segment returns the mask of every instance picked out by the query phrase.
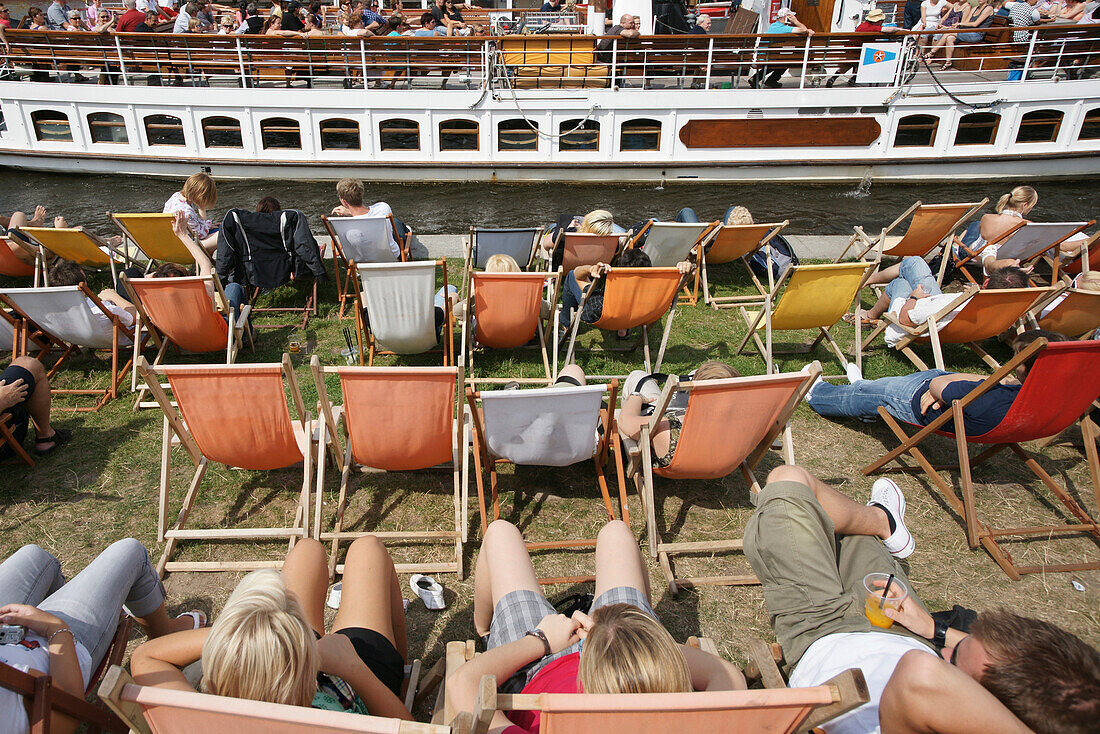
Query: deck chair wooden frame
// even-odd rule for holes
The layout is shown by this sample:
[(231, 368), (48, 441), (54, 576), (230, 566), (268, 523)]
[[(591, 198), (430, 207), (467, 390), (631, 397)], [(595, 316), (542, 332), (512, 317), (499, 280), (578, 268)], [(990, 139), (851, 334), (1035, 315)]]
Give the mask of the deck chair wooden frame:
[[(714, 470), (696, 471), (697, 467), (683, 467), (683, 439), (691, 436), (696, 420), (706, 433), (724, 438), (710, 453), (714, 459), (723, 460), (722, 451), (738, 456), (737, 467), (755, 497), (761, 488), (753, 472), (777, 438), (782, 436), (782, 453), (786, 464), (794, 464), (794, 447), (789, 425), (790, 418), (821, 371), (820, 363), (815, 362), (804, 372), (680, 383), (676, 376), (670, 376), (648, 422), (644, 424), (637, 443), (624, 435), (620, 437), (629, 459), (628, 472), (632, 477), (646, 513), (646, 527), (650, 556), (657, 559), (671, 594), (677, 594), (680, 588), (693, 588), (703, 585), (748, 585), (760, 583), (754, 575), (692, 577), (676, 577), (672, 564), (672, 555), (743, 551), (743, 539), (694, 542), (666, 542), (661, 538), (657, 524), (654, 474), (676, 479), (714, 479)], [(774, 390), (778, 385), (790, 391), (783, 401), (769, 406), (756, 404), (752, 408), (753, 415), (763, 415), (763, 409), (770, 407), (776, 418), (767, 421), (763, 431), (747, 438), (737, 426), (740, 418), (730, 414), (728, 424), (706, 423), (713, 415), (693, 410), (693, 397), (710, 392), (757, 392)], [(683, 418), (682, 437), (668, 469), (653, 469), (652, 430), (664, 417), (673, 396), (678, 391), (688, 392), (688, 406)]]
[[(441, 562), (395, 563), (398, 573), (454, 573), (463, 578), (463, 544), (467, 538), (468, 517), (467, 510), (468, 481), (467, 474), (470, 421), (464, 410), (456, 419), (454, 415), (454, 387), (460, 383), (461, 371), (456, 367), (322, 367), (316, 354), (311, 360), (311, 369), (317, 391), (324, 430), (320, 440), (341, 472), (339, 496), (335, 512), (334, 529), (330, 532), (322, 532), (323, 486), (318, 486), (314, 515), (314, 538), (331, 543), (329, 570), (330, 577), (343, 573), (343, 564), (338, 563), (339, 545), (342, 540), (372, 535), (388, 542), (454, 544), (455, 561)], [(352, 431), (345, 405), (332, 405), (325, 381), (326, 375), (347, 376), (371, 376), (395, 386), (404, 381), (412, 384), (424, 377), (451, 376), (452, 382), (450, 394), (451, 422), (450, 468), (453, 474), (454, 510), (454, 530), (350, 531), (344, 529), (344, 517), (352, 468), (359, 466), (360, 471), (389, 471), (384, 467), (373, 467), (359, 464), (353, 452)], [(415, 418), (410, 418), (398, 426), (381, 427), (382, 432), (407, 431)], [(417, 471), (448, 467), (440, 462), (401, 470)], [(341, 450), (339, 444), (339, 426), (343, 427), (345, 449)], [(425, 405), (417, 403), (417, 415), (425, 414)], [(385, 415), (374, 414), (374, 419), (384, 423)]]
[(30, 734), (47, 734), (51, 729), (51, 718), (55, 713), (64, 715), (87, 725), (87, 732), (108, 732), (112, 734), (126, 734), (129, 730), (126, 724), (109, 710), (65, 691), (55, 686), (50, 676), (39, 671), (25, 672), (0, 662), (0, 687), (14, 692), (26, 698)]
[[(367, 261), (362, 258), (349, 257), (345, 252), (344, 244), (331, 223), (331, 217), (322, 214), (321, 219), (331, 239), (332, 245), (332, 256), (337, 296), (340, 307), (339, 318), (344, 318), (348, 301), (353, 300), (357, 293), (358, 284), (355, 263), (362, 264)], [(412, 234), (410, 230), (404, 239), (400, 235), (394, 218), (391, 214), (377, 219), (388, 219), (391, 226), (393, 237), (400, 249), (400, 258), (382, 262), (405, 262), (410, 260)], [(339, 220), (354, 219), (354, 217), (338, 217)]]
[[(946, 370), (942, 344), (965, 344), (993, 369), (1000, 367), (1000, 363), (983, 349), (978, 343), (1002, 333), (1024, 318), (1037, 302), (1047, 299), (1048, 289), (1035, 288), (982, 290), (972, 284), (922, 324), (912, 327), (902, 324), (892, 313), (883, 313), (881, 324), (875, 328), (862, 345), (863, 350), (890, 323), (906, 333), (894, 347), (901, 352), (921, 371), (930, 369), (913, 349), (914, 344), (931, 343), (935, 369)], [(949, 321), (943, 319), (957, 309), (957, 313)]]
[[(558, 362), (556, 343), (551, 341), (556, 331), (559, 304), (558, 300), (564, 272), (559, 268), (558, 272), (508, 273), (488, 273), (469, 270), (468, 287), (461, 337), (462, 349), (461, 359), (466, 375), (465, 384), (476, 389), (477, 384), (501, 384), (514, 381), (523, 384), (550, 384), (557, 374)], [(499, 328), (486, 313), (478, 313), (477, 281), (484, 281), (487, 287), (492, 283), (500, 283), (502, 288), (510, 282), (529, 282), (538, 281), (542, 284), (538, 290), (532, 288), (532, 299), (537, 296), (538, 304), (525, 304), (526, 314), (536, 322), (535, 329), (545, 374), (545, 378), (486, 378), (473, 376), (475, 356), (477, 348), (524, 348), (527, 339), (508, 339), (515, 345), (510, 347), (483, 344), (478, 338), (478, 332), (484, 333), (487, 324), (492, 324), (494, 332)], [(503, 307), (494, 307), (494, 311), (507, 317), (524, 314), (513, 303)], [(509, 324), (506, 331), (511, 335), (528, 333), (530, 321), (520, 324)], [(551, 306), (546, 319), (542, 318), (541, 312), (544, 295), (548, 296)]]
[[(701, 277), (704, 302), (716, 310), (735, 307), (745, 302), (761, 302), (767, 298), (768, 291), (750, 267), (747, 258), (762, 249), (768, 250), (771, 240), (789, 224), (789, 219), (781, 222), (740, 225), (718, 225), (703, 246), (703, 254), (693, 287), (691, 304), (696, 303)], [(729, 263), (737, 260), (741, 260), (759, 295), (714, 297), (710, 294), (709, 266)]]
[(144, 270), (148, 273), (156, 262), (178, 264), (188, 266), (195, 266), (195, 259), (191, 253), (178, 238), (172, 228), (176, 215), (171, 213), (113, 213), (108, 210), (107, 215), (127, 240), (148, 259)]
[(18, 230), (25, 234), (42, 249), (39, 255), (43, 270), (45, 285), (49, 285), (44, 263), (46, 259), (45, 252), (50, 252), (66, 260), (70, 260), (82, 266), (98, 269), (109, 269), (113, 283), (117, 278), (117, 265), (129, 266), (130, 259), (125, 251), (121, 251), (102, 238), (80, 227), (70, 228), (22, 227)]
[[(1095, 219), (1085, 222), (1028, 222), (1022, 227), (1015, 228), (1009, 237), (1002, 239), (999, 244), (998, 259), (1018, 259), (1022, 267), (1034, 265), (1037, 261), (1044, 260), (1050, 264), (1051, 269), (1050, 284), (1058, 283), (1061, 266), (1060, 246), (1068, 239), (1082, 233), (1086, 229), (1095, 224)], [(1047, 235), (1036, 244), (1034, 238), (1029, 242), (1025, 240), (1022, 245), (1013, 241), (1017, 238), (1022, 238), (1027, 235), (1033, 238), (1045, 231)], [(1055, 232), (1052, 240), (1050, 230)], [(1048, 256), (1053, 252), (1055, 256)]]
[[(577, 267), (584, 265), (593, 265), (599, 262), (611, 263), (631, 233), (600, 235), (591, 233), (571, 232), (560, 230), (555, 240), (553, 250), (557, 249), (560, 244), (563, 249), (561, 268), (566, 275)], [(552, 267), (552, 257), (547, 258), (547, 271)]]
[[(988, 197), (979, 202), (925, 205), (919, 200), (888, 225), (875, 237), (868, 235), (860, 225), (853, 228), (854, 232), (843, 252), (833, 262), (840, 262), (853, 247), (860, 248), (854, 258), (862, 261), (871, 250), (878, 250), (875, 260), (880, 261), (883, 257), (902, 258), (908, 256), (925, 257), (951, 240), (956, 229), (972, 217), (988, 203)], [(895, 238), (892, 234), (905, 220), (911, 220), (904, 235)], [(942, 281), (943, 268), (939, 274)]]
[[(633, 329), (640, 327), (640, 337), (631, 345), (620, 347), (606, 347), (602, 350), (631, 352), (642, 346), (646, 373), (658, 372), (661, 366), (679, 300), (679, 294), (693, 273), (682, 274), (675, 268), (629, 268), (615, 267), (602, 277), (606, 278), (603, 307), (600, 319), (589, 326), (603, 330)], [(634, 281), (656, 279), (666, 280), (670, 287), (654, 293), (661, 298), (654, 299), (652, 303), (639, 303), (636, 297), (619, 296), (615, 291), (620, 288), (625, 293), (632, 289)], [(586, 289), (579, 305), (575, 310), (569, 327), (570, 337), (563, 365), (572, 364), (577, 351), (576, 340), (582, 322), (581, 317), (585, 306), (595, 287), (594, 283)], [(658, 322), (663, 316), (665, 323), (656, 361), (652, 362), (649, 341), (649, 326)], [(625, 379), (625, 375), (589, 375), (591, 379)], [(625, 308), (640, 308), (642, 311), (614, 312), (616, 304)], [(602, 351), (590, 346), (586, 351)]]
[[(976, 249), (972, 249), (957, 239), (950, 251), (950, 255), (954, 265), (970, 283), (977, 283), (968, 266), (981, 265), (981, 253), (991, 246), (1003, 243), (1017, 231), (1026, 225), (1026, 221), (1021, 220), (1010, 227), (1000, 235), (992, 240), (983, 244)], [(941, 270), (946, 268), (945, 264)]]
[[(169, 345), (175, 345), (180, 351), (200, 352), (189, 342), (179, 344), (171, 338), (176, 325), (159, 318), (155, 321), (150, 315), (149, 305), (142, 299), (141, 291), (162, 280), (167, 285), (197, 289), (206, 298), (208, 282), (214, 289), (214, 311), (196, 310), (189, 313), (178, 312), (186, 327), (192, 327), (205, 321), (212, 332), (221, 328), (215, 319), (225, 321), (225, 364), (234, 364), (242, 347), (246, 335), (253, 352), (255, 346), (248, 319), (252, 307), (246, 304), (242, 306), (239, 320), (235, 316), (216, 273), (210, 275), (181, 278), (142, 278), (132, 281), (124, 272), (120, 277), (138, 313), (140, 328), (144, 333), (157, 333), (159, 345), (152, 366), (162, 365)], [(146, 400), (148, 390), (143, 382), (139, 384), (137, 364), (140, 353), (139, 340), (134, 340), (131, 381), (131, 391), (137, 393), (134, 410), (159, 406), (158, 402)], [(162, 383), (161, 387), (167, 389), (167, 385)]]
[[(99, 689), (99, 696), (124, 724), (122, 732), (130, 731), (134, 734), (180, 734), (199, 731), (219, 731), (210, 727), (221, 724), (221, 731), (236, 731), (245, 734), (274, 731), (290, 734), (450, 734), (452, 728), (396, 719), (231, 698), (190, 691), (182, 691), (137, 685), (121, 666), (112, 666)], [(410, 679), (410, 690), (405, 703), (412, 703), (417, 686)], [(418, 660), (412, 664), (418, 669)]]
[[(1075, 423), (1080, 426), (1094, 495), (1100, 502), (1100, 462), (1097, 445), (1100, 431), (1087, 415), (1088, 409), (1100, 394), (1100, 386), (1089, 392), (1090, 385), (1082, 385), (1079, 404), (1067, 404), (1067, 400), (1054, 400), (1052, 392), (1029, 388), (1043, 361), (1064, 351), (1085, 349), (1100, 353), (1100, 342), (1065, 342), (1049, 344), (1041, 337), (1017, 354), (935, 420), (911, 434), (881, 406), (878, 413), (901, 444), (861, 470), (865, 475), (886, 472), (891, 463), (898, 462), (901, 471), (922, 472), (935, 484), (951, 507), (963, 519), (970, 548), (982, 546), (1011, 579), (1017, 580), (1024, 574), (1100, 569), (1100, 562), (1018, 565), (1008, 550), (1001, 545), (1001, 538), (1033, 538), (1037, 540), (1072, 533), (1085, 533), (1100, 543), (1100, 525), (1064, 487), (1058, 484), (1019, 444), (1059, 433)], [(973, 466), (989, 459), (1009, 448), (1052, 493), (1076, 522), (1054, 525), (1006, 528), (994, 528), (977, 517), (971, 471)], [(1022, 363), (1037, 354), (1018, 396), (999, 426), (981, 436), (966, 436), (962, 412), (971, 403), (1013, 372)], [(958, 460), (955, 466), (939, 467), (932, 464), (921, 450), (921, 444), (934, 433), (954, 439)], [(961, 477), (961, 498), (940, 473), (941, 469), (958, 469)], [(989, 446), (973, 458), (969, 456), (968, 442)], [(1026, 415), (1029, 424), (1012, 433), (1018, 414)], [(910, 467), (899, 463), (903, 455), (909, 455), (919, 467)], [(949, 421), (953, 421), (954, 433), (941, 429)]]
[[(861, 318), (862, 308), (859, 298), (859, 293), (875, 269), (875, 263), (857, 261), (820, 265), (790, 265), (771, 288), (759, 310), (751, 313), (742, 305), (739, 309), (748, 329), (736, 352), (741, 355), (751, 340), (766, 363), (766, 375), (775, 372), (774, 354), (811, 353), (823, 341), (846, 369), (848, 360), (830, 332), (831, 328), (841, 321), (843, 314), (854, 305), (854, 360), (858, 366), (862, 366)], [(801, 300), (808, 299), (821, 304), (822, 294), (808, 283), (819, 274), (835, 273), (841, 277), (850, 276), (859, 270), (863, 271), (854, 289), (841, 292), (825, 303), (829, 308), (819, 310), (823, 317), (810, 324), (796, 313), (793, 317), (800, 325), (792, 327), (786, 326), (787, 309), (802, 309)], [(774, 331), (814, 329), (819, 332), (812, 342), (781, 351), (774, 348)], [(766, 337), (762, 341), (759, 332), (762, 326)], [(827, 318), (838, 313), (834, 319)], [(793, 306), (784, 305), (793, 302)]]
[[(1084, 290), (1063, 285), (1051, 290), (1048, 296), (1039, 299), (1028, 314), (1028, 320), (1036, 328), (1041, 328), (1074, 338), (1086, 339), (1100, 327), (1100, 292)], [(1061, 298), (1046, 315), (1042, 315), (1042, 311)]]
[[(373, 366), (374, 356), (389, 356), (405, 354), (379, 348), (379, 341), (376, 337), (374, 329), (377, 325), (379, 314), (375, 314), (373, 323), (368, 315), (366, 320), (362, 317), (366, 307), (363, 301), (363, 292), (367, 288), (366, 281), (367, 274), (374, 266), (389, 267), (400, 265), (407, 265), (413, 267), (424, 267), (430, 262), (441, 269), (443, 284), (447, 283), (447, 266), (445, 258), (432, 261), (420, 261), (413, 263), (351, 263), (350, 266), (360, 280), (354, 293), (358, 365), (363, 366)], [(443, 332), (438, 343), (442, 358), (443, 366), (455, 365), (454, 342), (454, 321), (451, 300), (447, 297), (444, 301), (444, 321), (442, 326)], [(426, 351), (434, 352), (438, 350), (430, 349)], [(434, 332), (434, 322), (432, 326)]]
[[(16, 440), (13, 431), (14, 426), (10, 414), (3, 412), (0, 416), (0, 445), (8, 445), (13, 452), (13, 456), (24, 462), (29, 467), (33, 468), (36, 462), (30, 455), (22, 444)], [(6, 461), (10, 461), (12, 457), (8, 457)]]
[[(132, 357), (120, 365), (122, 354), (120, 338), (124, 336), (139, 344), (139, 351), (150, 337), (160, 346), (158, 334), (138, 335), (137, 322), (132, 326), (123, 325), (119, 317), (108, 310), (96, 294), (88, 288), (85, 282), (75, 287), (109, 319), (112, 331), (111, 346), (102, 348), (110, 351), (110, 384), (105, 388), (63, 389), (51, 387), (51, 395), (89, 396), (95, 399), (93, 405), (70, 408), (77, 412), (97, 412), (110, 401), (118, 396), (119, 389), (130, 370)], [(19, 354), (27, 354), (28, 342), (32, 342), (40, 347), (39, 358), (44, 360), (47, 354), (55, 349), (62, 352), (52, 365), (46, 365), (47, 378), (52, 384), (54, 377), (73, 354), (77, 353), (83, 345), (69, 342), (38, 324), (45, 319), (36, 320), (18, 306), (9, 294), (23, 290), (45, 290), (41, 289), (11, 289), (0, 293), (0, 300), (20, 316), (23, 322), (19, 334)], [(34, 325), (35, 332), (29, 325)]]
[[(614, 407), (618, 393), (618, 380), (603, 385), (607, 403), (598, 410), (597, 422), (602, 428), (591, 458), (608, 520), (615, 519), (614, 508), (604, 470), (612, 453), (614, 457), (619, 494), (618, 498), (620, 517), (629, 524), (629, 515), (622, 459), (617, 441), (610, 440), (616, 434)], [(489, 525), (483, 474), (487, 470), (489, 474), (489, 491), (493, 515), (492, 520), (500, 519), (497, 466), (511, 461), (493, 455), (489, 448), (484, 412), (479, 404), (483, 394), (467, 386), (465, 393), (473, 426), (473, 451), (482, 535)], [(529, 549), (594, 548), (596, 540), (592, 538), (555, 541), (533, 541), (526, 544)], [(540, 583), (558, 583), (591, 580), (591, 576), (540, 579)], [(525, 391), (515, 391), (515, 395), (522, 396)], [(566, 388), (545, 388), (550, 390)]]
[[(627, 248), (637, 247), (650, 256), (652, 267), (672, 266), (691, 257), (693, 253), (697, 255), (697, 247), (707, 239), (718, 225), (718, 222), (668, 222), (649, 220), (635, 236), (628, 243)], [(668, 240), (653, 240), (656, 244), (649, 250), (654, 233), (662, 229), (674, 231), (679, 230), (687, 232), (699, 230), (692, 243), (688, 244), (686, 238), (675, 241), (670, 245), (665, 244)], [(654, 252), (654, 248), (661, 246), (673, 247), (669, 252)], [(641, 240), (644, 234), (647, 239), (640, 245), (636, 244)]]
[[(255, 305), (257, 300), (263, 293), (259, 287), (253, 287), (250, 298), (251, 313), (255, 314), (282, 313), (301, 314), (303, 319), (299, 322), (291, 322), (271, 324), (259, 323), (253, 324), (251, 328), (260, 329), (275, 329), (289, 327), (300, 329), (305, 329), (311, 317), (316, 316), (318, 312), (318, 281), (313, 278), (304, 306), (260, 307)], [(297, 288), (296, 281), (292, 279), (283, 285)]]
[[(166, 545), (156, 567), (161, 576), (174, 571), (233, 571), (281, 567), (282, 560), (196, 561), (175, 562), (170, 560), (180, 540), (215, 541), (219, 540), (246, 541), (287, 539), (291, 548), (299, 538), (309, 537), (309, 513), (312, 475), (316, 461), (317, 487), (323, 487), (325, 464), (317, 449), (318, 430), (304, 403), (289, 355), (284, 353), (281, 362), (273, 364), (221, 365), (151, 366), (143, 357), (139, 357), (138, 370), (164, 415), (162, 438), (157, 530), (158, 540)], [(284, 438), (289, 435), (295, 442), (301, 455), (302, 481), (294, 523), (291, 527), (185, 529), (186, 524), (211, 461), (195, 436), (194, 429), (185, 422), (184, 415), (189, 399), (173, 388), (175, 404), (160, 385), (163, 378), (170, 382), (173, 375), (187, 372), (205, 374), (207, 384), (214, 388), (213, 381), (251, 372), (257, 380), (271, 379), (276, 375), (290, 396), (299, 417), (292, 419), (286, 406), (286, 397), (282, 394), (282, 405), (269, 407), (273, 417), (286, 415), (286, 422), (282, 428)], [(168, 512), (172, 449), (176, 444), (182, 448), (195, 468), (174, 524), (169, 528)], [(224, 420), (225, 402), (220, 402), (215, 411), (218, 420)], [(237, 451), (242, 459), (248, 459), (239, 445), (227, 447), (229, 451)], [(262, 448), (253, 443), (249, 454)], [(265, 407), (253, 401), (252, 408), (259, 409)], [(290, 461), (281, 468), (293, 467), (296, 462)], [(202, 407), (193, 415), (204, 415)]]
[[(1069, 282), (1074, 277), (1091, 269), (1090, 261), (1100, 264), (1100, 230), (1089, 237), (1075, 253), (1068, 257), (1064, 262), (1060, 262), (1060, 276), (1055, 276)], [(1048, 254), (1043, 257), (1048, 261), (1052, 270), (1054, 270), (1054, 258)]]
[[(41, 250), (32, 248), (17, 237), (5, 236), (0, 236), (0, 275), (13, 278), (33, 277), (32, 285), (38, 287), (41, 281), (42, 265)], [(34, 260), (33, 264), (28, 264), (18, 258), (11, 249), (11, 244), (32, 256)]]
[[(514, 258), (522, 271), (529, 271), (534, 261), (536, 252), (544, 231), (542, 227), (516, 228), (479, 228), (470, 226), (468, 238), (464, 243), (464, 260), (463, 281), (460, 292), (464, 298), (467, 294), (468, 274), (471, 270), (484, 269), (485, 261), (494, 254), (506, 254)], [(531, 243), (526, 256), (521, 255), (524, 248), (516, 247), (515, 254), (511, 252), (495, 251), (484, 254), (479, 239), (486, 236), (505, 236), (514, 235), (518, 241), (530, 235)]]

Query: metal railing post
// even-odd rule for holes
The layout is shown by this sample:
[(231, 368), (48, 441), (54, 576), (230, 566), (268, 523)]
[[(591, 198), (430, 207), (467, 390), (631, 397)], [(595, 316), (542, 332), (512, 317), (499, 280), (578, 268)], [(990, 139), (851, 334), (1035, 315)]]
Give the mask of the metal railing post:
[(242, 89), (248, 87), (247, 77), (245, 67), (241, 45), (241, 40), (239, 36), (236, 39), (236, 50), (238, 58), (240, 78), (241, 80)]
[(617, 56), (617, 39), (613, 39), (612, 44), (611, 76), (610, 86), (613, 90), (616, 86)]
[(799, 88), (804, 90), (806, 79), (811, 40), (811, 36), (807, 35), (805, 40), (804, 51), (804, 55), (801, 72)]
[(124, 87), (125, 86), (129, 86), (126, 69), (123, 57), (120, 41), (117, 35), (114, 38), (116, 49), (120, 65), (120, 71)]
[(710, 38), (708, 44), (708, 48), (706, 68), (706, 73), (704, 85), (704, 89), (709, 89), (710, 87), (711, 72), (714, 46), (714, 42), (713, 38)]
[(362, 75), (364, 88), (364, 92), (368, 88), (367, 75), (367, 69), (365, 53), (365, 44), (361, 35), (360, 37), (360, 43), (361, 65)]
[(1022, 82), (1026, 80), (1031, 63), (1037, 38), (1037, 31), (1031, 31), (1031, 36), (1028, 50), (1019, 82)]

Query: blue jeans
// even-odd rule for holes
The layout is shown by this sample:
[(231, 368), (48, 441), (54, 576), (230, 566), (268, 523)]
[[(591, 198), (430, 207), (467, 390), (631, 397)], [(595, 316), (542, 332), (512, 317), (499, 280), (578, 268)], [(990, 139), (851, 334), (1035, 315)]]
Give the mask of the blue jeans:
[(572, 318), (573, 311), (578, 307), (583, 297), (583, 292), (572, 271), (570, 271), (564, 278), (562, 290), (562, 308), (559, 314), (559, 325), (566, 327), (570, 325)]
[(824, 417), (878, 418), (877, 408), (881, 406), (897, 419), (915, 425), (923, 425), (924, 421), (912, 410), (912, 400), (919, 391), (936, 377), (950, 373), (934, 369), (903, 376), (882, 378), (874, 380), (859, 380), (852, 384), (835, 385), (823, 380), (814, 386), (807, 401), (812, 409)]
[(73, 630), (74, 636), (90, 653), (93, 669), (103, 659), (112, 641), (123, 604), (133, 616), (144, 617), (156, 611), (165, 602), (165, 592), (143, 545), (132, 537), (116, 542), (103, 551), (69, 582), (65, 582), (58, 559), (36, 545), (23, 546), (0, 565), (0, 606), (11, 603), (32, 605), (59, 618)]
[(941, 290), (927, 263), (921, 258), (913, 256), (907, 256), (900, 262), (899, 276), (889, 283), (885, 288), (885, 292), (892, 302), (899, 298), (906, 299), (919, 286), (923, 286), (925, 292), (929, 295), (941, 295)]
[(677, 214), (674, 219), (675, 222), (686, 223), (698, 223), (700, 221), (694, 209), (687, 207), (683, 207)]
[(244, 288), (240, 283), (231, 282), (224, 285), (223, 290), (234, 315), (234, 319), (235, 323), (239, 320), (241, 308), (247, 300), (246, 292)]

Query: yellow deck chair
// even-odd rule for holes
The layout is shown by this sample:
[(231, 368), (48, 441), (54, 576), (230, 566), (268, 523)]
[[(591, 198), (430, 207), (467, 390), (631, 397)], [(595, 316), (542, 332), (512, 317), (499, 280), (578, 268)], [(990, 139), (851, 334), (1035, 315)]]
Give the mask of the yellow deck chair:
[[(704, 254), (701, 265), (696, 275), (691, 302), (696, 303), (701, 277), (705, 302), (715, 309), (732, 308), (741, 303), (762, 301), (767, 297), (768, 291), (749, 266), (747, 258), (760, 249), (765, 248), (776, 235), (789, 224), (789, 219), (782, 222), (740, 225), (721, 225), (714, 230), (709, 241), (704, 244)], [(709, 288), (709, 266), (729, 263), (740, 259), (760, 295), (713, 297)]]
[[(1037, 327), (1059, 333), (1074, 338), (1087, 338), (1100, 327), (1100, 292), (1083, 290), (1074, 288), (1067, 288), (1038, 304), (1032, 310)], [(1042, 314), (1049, 306), (1050, 310)]]
[[(860, 248), (855, 259), (863, 259), (871, 250), (878, 248), (877, 260), (884, 256), (899, 259), (908, 256), (924, 257), (950, 240), (955, 230), (988, 203), (988, 197), (979, 202), (926, 205), (918, 201), (884, 229), (877, 237), (871, 237), (859, 226), (854, 227), (854, 233), (845, 249), (835, 262), (840, 262), (853, 246)], [(909, 224), (904, 235), (900, 236), (891, 235), (909, 218)]]
[[(18, 230), (28, 235), (35, 244), (64, 259), (72, 261), (83, 267), (110, 270), (113, 281), (117, 280), (116, 265), (121, 264), (126, 265), (129, 261), (125, 254), (119, 251), (102, 238), (81, 228), (62, 228), (24, 227)], [(40, 258), (45, 261), (44, 252)]]
[[(862, 366), (860, 333), (861, 309), (857, 295), (875, 268), (875, 263), (858, 261), (853, 263), (791, 266), (781, 277), (764, 301), (763, 308), (751, 311), (741, 306), (740, 311), (749, 328), (736, 353), (741, 355), (751, 339), (767, 365), (767, 374), (774, 373), (774, 354), (779, 352), (773, 349), (773, 335), (775, 331), (791, 331), (813, 329), (819, 332), (813, 342), (794, 349), (794, 353), (812, 352), (823, 339), (845, 367), (849, 362), (829, 331), (855, 303), (855, 360), (857, 365)], [(765, 339), (761, 340), (759, 332), (765, 330)], [(787, 288), (777, 296), (785, 282)]]
[(146, 270), (151, 269), (153, 262), (172, 263), (188, 266), (196, 264), (194, 258), (173, 231), (172, 226), (175, 215), (170, 213), (115, 213), (107, 212), (107, 215), (121, 231), (124, 237), (143, 253), (149, 262)]

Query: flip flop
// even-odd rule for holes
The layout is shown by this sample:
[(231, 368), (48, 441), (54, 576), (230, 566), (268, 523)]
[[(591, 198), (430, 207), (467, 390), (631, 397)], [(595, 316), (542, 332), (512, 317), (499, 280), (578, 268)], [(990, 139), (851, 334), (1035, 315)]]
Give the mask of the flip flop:
[(206, 614), (200, 610), (192, 610), (190, 611), (179, 614), (175, 619), (180, 619), (186, 616), (191, 617), (193, 621), (193, 630), (201, 629), (206, 626), (207, 620)]
[[(35, 443), (34, 454), (41, 456), (45, 456), (56, 450), (58, 446), (67, 442), (72, 436), (71, 430), (59, 428), (54, 430), (54, 433), (50, 437), (36, 438)], [(52, 444), (47, 448), (41, 449), (37, 446), (44, 443)]]

